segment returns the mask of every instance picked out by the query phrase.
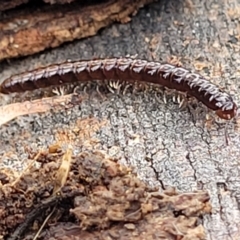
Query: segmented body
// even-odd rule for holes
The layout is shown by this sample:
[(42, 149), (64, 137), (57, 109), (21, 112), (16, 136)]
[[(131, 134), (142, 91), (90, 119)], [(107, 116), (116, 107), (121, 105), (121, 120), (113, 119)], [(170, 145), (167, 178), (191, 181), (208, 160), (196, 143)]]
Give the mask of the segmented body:
[(83, 82), (91, 80), (115, 80), (133, 82), (144, 82), (162, 85), (163, 86), (169, 89), (174, 89), (178, 91), (187, 93), (189, 96), (193, 96), (217, 114), (220, 118), (230, 120), (236, 115), (237, 107), (231, 96), (209, 81), (199, 74), (193, 73), (186, 69), (169, 64), (162, 64), (158, 62), (151, 62), (139, 59), (123, 58), (112, 58), (108, 59), (86, 60), (56, 64), (24, 73), (13, 76), (5, 80), (0, 87), (0, 92), (6, 94), (17, 92), (22, 92), (66, 83), (79, 82)]

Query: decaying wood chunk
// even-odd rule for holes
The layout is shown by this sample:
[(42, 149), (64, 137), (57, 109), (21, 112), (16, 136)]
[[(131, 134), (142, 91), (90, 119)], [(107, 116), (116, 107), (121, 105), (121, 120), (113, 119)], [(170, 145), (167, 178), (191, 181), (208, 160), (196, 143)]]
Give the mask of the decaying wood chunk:
[[(212, 212), (208, 193), (203, 191), (188, 193), (178, 193), (173, 189), (165, 190), (161, 192), (157, 189), (150, 187), (139, 179), (130, 169), (117, 163), (116, 159), (111, 159), (102, 152), (83, 153), (73, 156), (71, 148), (65, 151), (55, 145), (47, 151), (43, 151), (36, 154), (31, 164), (21, 176), (14, 180), (14, 176), (10, 172), (3, 169), (0, 172), (0, 196), (1, 200), (0, 211), (0, 232), (3, 238), (9, 236), (9, 240), (15, 240), (25, 235), (26, 239), (33, 239), (43, 222), (53, 209), (54, 213), (48, 220), (45, 226), (39, 233), (40, 239), (141, 239), (205, 239), (205, 232), (200, 220), (201, 216)], [(40, 169), (33, 164), (37, 162), (41, 165)], [(56, 184), (59, 195), (54, 191)]]
[(13, 10), (0, 20), (0, 60), (16, 57), (30, 55), (39, 52), (48, 48), (53, 48), (62, 44), (62, 43), (94, 35), (102, 28), (107, 26), (115, 21), (124, 23), (130, 21), (130, 16), (135, 13), (141, 7), (146, 4), (155, 1), (153, 0), (109, 0), (96, 4), (84, 6), (80, 2), (76, 1), (70, 4), (62, 5), (50, 5), (48, 4), (40, 8), (29, 7), (18, 11), (17, 10)]

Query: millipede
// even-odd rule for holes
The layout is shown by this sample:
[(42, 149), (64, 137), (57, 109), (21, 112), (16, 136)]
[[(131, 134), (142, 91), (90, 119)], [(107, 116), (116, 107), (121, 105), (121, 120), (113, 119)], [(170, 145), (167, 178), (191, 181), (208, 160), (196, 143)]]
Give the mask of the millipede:
[(232, 120), (237, 114), (237, 106), (230, 95), (222, 90), (199, 74), (191, 72), (185, 68), (166, 63), (162, 63), (153, 61), (148, 61), (140, 59), (124, 58), (108, 58), (104, 59), (70, 61), (51, 65), (16, 75), (4, 80), (0, 86), (0, 92), (4, 94), (17, 93), (64, 84), (64, 83), (83, 82), (94, 80), (113, 80), (125, 82), (138, 82), (149, 83), (162, 86), (168, 89), (176, 90), (186, 94), (187, 96), (194, 97), (216, 113), (219, 118), (226, 120)]

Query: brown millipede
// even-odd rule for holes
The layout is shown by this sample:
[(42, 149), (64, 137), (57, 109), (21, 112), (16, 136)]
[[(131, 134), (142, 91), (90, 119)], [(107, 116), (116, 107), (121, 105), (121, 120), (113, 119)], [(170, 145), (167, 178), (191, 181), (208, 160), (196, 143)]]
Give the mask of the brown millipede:
[(67, 62), (51, 65), (41, 68), (13, 76), (3, 81), (0, 87), (0, 92), (5, 94), (28, 91), (66, 83), (81, 82), (92, 80), (115, 80), (133, 82), (146, 82), (164, 86), (169, 89), (173, 89), (185, 93), (189, 96), (193, 96), (218, 115), (222, 119), (229, 120), (235, 117), (237, 113), (237, 106), (231, 96), (209, 81), (199, 74), (193, 73), (184, 68), (168, 64), (162, 64), (158, 62), (151, 62), (139, 59), (123, 58), (110, 58), (108, 59), (84, 60), (71, 62)]

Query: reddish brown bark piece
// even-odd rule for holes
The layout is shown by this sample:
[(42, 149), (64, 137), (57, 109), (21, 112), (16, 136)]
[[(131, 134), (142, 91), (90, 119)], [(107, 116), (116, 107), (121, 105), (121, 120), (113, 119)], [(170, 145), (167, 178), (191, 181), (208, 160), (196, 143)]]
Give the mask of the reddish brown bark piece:
[(115, 21), (122, 22), (124, 23), (129, 21), (131, 15), (136, 13), (139, 8), (146, 4), (155, 1), (153, 0), (121, 0), (115, 1), (111, 0), (102, 2), (102, 3), (89, 6), (84, 6), (77, 2), (70, 4), (54, 6), (47, 5), (39, 9), (25, 9), (13, 12), (3, 19), (0, 23), (0, 60), (16, 57), (30, 55), (41, 51), (48, 48), (53, 48), (62, 44), (62, 43), (94, 35), (102, 28), (107, 26)]

